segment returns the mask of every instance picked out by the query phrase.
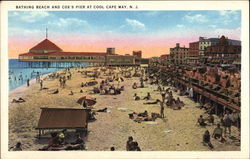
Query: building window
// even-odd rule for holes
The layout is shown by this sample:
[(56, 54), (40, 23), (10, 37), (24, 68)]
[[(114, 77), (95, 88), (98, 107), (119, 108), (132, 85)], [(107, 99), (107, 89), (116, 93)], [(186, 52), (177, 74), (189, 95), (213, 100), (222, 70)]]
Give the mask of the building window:
[(50, 57), (50, 59), (55, 60), (57, 58), (55, 57)]
[(48, 56), (34, 56), (34, 59), (48, 59)]

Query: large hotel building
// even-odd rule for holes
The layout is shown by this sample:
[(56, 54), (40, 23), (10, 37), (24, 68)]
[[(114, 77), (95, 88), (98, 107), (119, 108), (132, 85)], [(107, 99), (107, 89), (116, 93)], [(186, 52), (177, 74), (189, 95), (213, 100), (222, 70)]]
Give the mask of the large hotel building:
[(133, 66), (140, 65), (141, 61), (141, 51), (133, 51), (133, 55), (119, 55), (115, 53), (115, 48), (107, 48), (107, 52), (65, 52), (55, 44), (46, 38), (46, 39), (39, 43), (35, 46), (29, 50), (29, 52), (21, 54), (19, 54), (19, 59), (20, 61), (31, 62), (85, 62), (97, 65), (104, 66)]

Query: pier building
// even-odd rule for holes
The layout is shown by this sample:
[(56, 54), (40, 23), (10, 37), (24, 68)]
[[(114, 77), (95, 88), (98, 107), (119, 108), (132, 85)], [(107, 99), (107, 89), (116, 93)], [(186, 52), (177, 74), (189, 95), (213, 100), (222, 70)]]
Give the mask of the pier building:
[(129, 55), (119, 55), (115, 53), (115, 48), (107, 48), (107, 52), (68, 52), (64, 51), (54, 43), (46, 38), (46, 39), (42, 41), (35, 46), (30, 49), (29, 52), (25, 53), (19, 54), (19, 60), (22, 61), (26, 62), (30, 62), (32, 67), (32, 62), (37, 62), (42, 63), (41, 66), (47, 65), (45, 66), (50, 67), (52, 63), (56, 65), (56, 63), (60, 63), (65, 62), (65, 63), (76, 62), (82, 62), (89, 63), (94, 65), (103, 66), (133, 66), (140, 65), (141, 54), (141, 50), (140, 52), (140, 56), (137, 55), (139, 54)]

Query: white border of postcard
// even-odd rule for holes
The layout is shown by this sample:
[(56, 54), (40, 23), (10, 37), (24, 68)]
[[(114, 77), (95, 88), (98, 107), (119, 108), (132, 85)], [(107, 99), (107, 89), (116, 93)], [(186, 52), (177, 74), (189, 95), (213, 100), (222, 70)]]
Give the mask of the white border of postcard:
[[(76, 1), (22, 1), (2, 1), (1, 4), (1, 159), (12, 159), (16, 158), (21, 159), (41, 159), (45, 158), (47, 159), (54, 158), (52, 159), (86, 158), (104, 158), (108, 159), (129, 158), (203, 158), (249, 158), (249, 35), (249, 2), (247, 1), (143, 1)], [(137, 5), (139, 8), (134, 10), (203, 10), (241, 10), (242, 14), (241, 34), (242, 48), (242, 78), (241, 82), (242, 98), (242, 120), (241, 143), (241, 151), (167, 151), (159, 151), (129, 152), (122, 151), (118, 152), (89, 151), (59, 152), (44, 152), (37, 151), (9, 152), (8, 149), (8, 11), (16, 10), (15, 6), (18, 5), (101, 5)], [(47, 11), (54, 11), (51, 9), (44, 9)], [(84, 10), (79, 9), (78, 11), (86, 11), (86, 9)], [(59, 9), (65, 11), (70, 9)], [(35, 9), (30, 9), (33, 11), (38, 11)], [(122, 11), (127, 9), (118, 9)], [(87, 9), (91, 11), (95, 9)], [(25, 9), (27, 12), (29, 9)], [(43, 9), (39, 9), (41, 12)], [(112, 12), (112, 9), (108, 10)]]

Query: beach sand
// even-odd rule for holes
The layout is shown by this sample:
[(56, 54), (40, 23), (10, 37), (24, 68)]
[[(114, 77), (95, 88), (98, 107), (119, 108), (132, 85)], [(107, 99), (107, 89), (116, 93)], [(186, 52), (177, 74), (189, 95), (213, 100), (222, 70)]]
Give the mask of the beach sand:
[[(125, 86), (125, 90), (120, 95), (109, 95), (89, 94), (93, 87), (80, 87), (81, 82), (89, 81), (93, 78), (85, 77), (76, 71), (79, 70), (71, 69), (72, 75), (72, 79), (67, 81), (65, 88), (60, 88), (58, 79), (48, 79), (44, 81), (44, 86), (50, 90), (40, 90), (40, 83), (32, 83), (30, 87), (22, 86), (14, 90), (9, 93), (9, 147), (14, 146), (18, 140), (22, 142), (23, 150), (37, 150), (47, 144), (39, 141), (36, 137), (38, 133), (36, 129), (41, 110), (40, 107), (59, 107), (82, 108), (76, 102), (80, 97), (85, 96), (98, 99), (94, 109), (101, 109), (107, 107), (108, 113), (100, 112), (95, 116), (97, 120), (88, 124), (89, 133), (86, 139), (86, 145), (89, 151), (109, 151), (113, 145), (118, 151), (126, 151), (126, 143), (128, 136), (133, 136), (134, 140), (138, 142), (142, 151), (210, 151), (208, 147), (202, 144), (202, 135), (207, 128), (212, 135), (215, 125), (202, 128), (197, 125), (197, 120), (200, 115), (207, 116), (204, 111), (195, 107), (199, 103), (195, 103), (190, 99), (184, 96), (179, 97), (186, 105), (180, 110), (174, 110), (165, 107), (164, 111), (166, 119), (156, 119), (157, 125), (150, 125), (145, 122), (139, 123), (135, 122), (129, 118), (128, 114), (134, 112), (144, 112), (146, 109), (151, 115), (151, 112), (160, 113), (160, 108), (159, 104), (149, 105), (144, 105), (145, 100), (134, 101), (133, 98), (134, 93), (141, 97), (146, 96), (147, 92), (150, 92), (153, 99), (161, 99), (160, 93), (156, 91), (156, 85), (145, 84), (145, 88), (132, 89), (132, 84), (135, 82), (139, 83), (139, 77), (130, 78), (120, 83), (120, 86)], [(239, 151), (241, 146), (237, 146), (233, 140), (226, 138), (227, 143), (221, 143), (215, 139), (211, 139), (215, 151)], [(232, 136), (239, 138), (239, 132), (236, 127), (232, 127)], [(17, 99), (21, 97), (27, 101), (23, 103), (11, 103), (12, 99)], [(59, 89), (59, 94), (49, 94), (48, 91), (54, 89)], [(121, 111), (117, 108), (126, 108), (130, 111)], [(72, 89), (75, 95), (68, 95)], [(100, 82), (102, 79), (97, 77), (96, 81)], [(219, 119), (215, 117), (216, 124)], [(117, 87), (117, 81), (113, 82)], [(173, 92), (175, 99), (177, 94)], [(91, 70), (94, 68), (87, 68), (86, 69)], [(83, 93), (79, 93), (82, 88)]]

